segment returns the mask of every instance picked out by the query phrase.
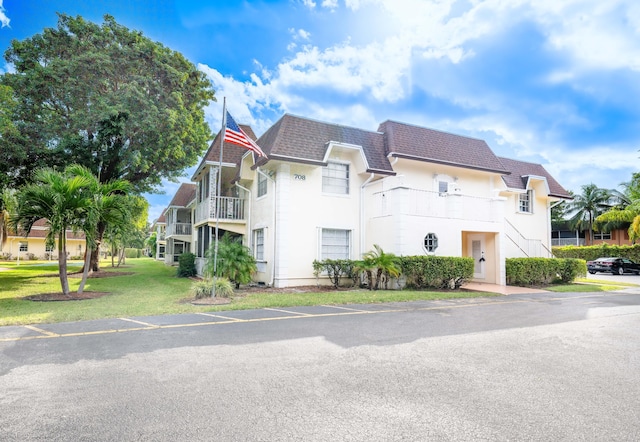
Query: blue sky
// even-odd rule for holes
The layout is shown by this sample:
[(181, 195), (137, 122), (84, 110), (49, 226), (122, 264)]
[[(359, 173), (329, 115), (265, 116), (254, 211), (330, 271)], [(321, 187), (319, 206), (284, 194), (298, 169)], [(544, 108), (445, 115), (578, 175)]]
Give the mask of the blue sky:
[[(206, 108), (207, 119), (214, 133), (220, 127), (222, 98), (226, 97), (229, 110), (237, 121), (251, 125), (259, 136), (285, 112), (375, 131), (379, 123), (391, 119), (486, 140), (497, 155), (543, 164), (565, 188), (579, 193), (582, 185), (593, 183), (604, 188), (616, 188), (638, 170), (640, 159), (640, 1), (593, 0), (279, 0), (245, 1), (95, 0), (2, 0), (0, 47), (4, 50), (12, 39), (23, 39), (57, 24), (56, 10), (100, 23), (105, 12), (114, 16), (116, 21), (182, 53), (210, 77), (219, 100)], [(149, 195), (151, 220), (157, 217), (179, 185), (166, 182), (165, 195)], [(11, 69), (1, 61), (0, 70)]]

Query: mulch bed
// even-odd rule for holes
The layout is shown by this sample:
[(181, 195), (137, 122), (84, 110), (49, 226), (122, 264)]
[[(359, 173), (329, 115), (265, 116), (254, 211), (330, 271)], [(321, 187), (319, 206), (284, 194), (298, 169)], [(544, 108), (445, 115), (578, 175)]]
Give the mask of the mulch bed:
[[(78, 301), (92, 299), (96, 299), (110, 294), (110, 292), (84, 291), (81, 295), (76, 292), (71, 292), (68, 297), (61, 292), (47, 293), (27, 296), (22, 299), (39, 302), (66, 301)], [(115, 271), (109, 271), (101, 270), (97, 272), (90, 272), (88, 276), (89, 279), (110, 277), (131, 275), (135, 272)], [(67, 274), (69, 278), (82, 278), (82, 273), (75, 272)], [(59, 276), (59, 274), (48, 274), (42, 276), (51, 276), (49, 277)]]
[(51, 293), (47, 293), (29, 296), (22, 298), (31, 301), (45, 302), (56, 301), (78, 301), (90, 299), (94, 299), (102, 297), (111, 294), (108, 292), (84, 291), (81, 295), (76, 292), (71, 292), (69, 296), (65, 295), (61, 292)]

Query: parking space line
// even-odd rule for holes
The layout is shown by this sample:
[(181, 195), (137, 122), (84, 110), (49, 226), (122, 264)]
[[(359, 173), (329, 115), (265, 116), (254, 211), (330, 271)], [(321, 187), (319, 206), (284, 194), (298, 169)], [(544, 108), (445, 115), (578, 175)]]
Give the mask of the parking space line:
[(24, 325), (24, 327), (33, 331), (40, 333), (47, 336), (48, 337), (56, 337), (60, 335), (56, 333), (55, 333), (45, 330), (39, 328), (32, 325)]
[(130, 322), (145, 326), (151, 328), (158, 328), (159, 326), (157, 325), (141, 321), (129, 318), (118, 318), (121, 320)]
[[(384, 310), (361, 310), (347, 307), (326, 305), (321, 306), (345, 311), (332, 313), (313, 314), (268, 308), (263, 310), (280, 311), (291, 316), (242, 319), (204, 312), (195, 313), (204, 316), (223, 319), (225, 321), (163, 325), (156, 325), (128, 318), (118, 318), (123, 320), (143, 325), (143, 327), (112, 329), (82, 332), (64, 333), (54, 333), (32, 325), (23, 325), (22, 327), (42, 334), (38, 336), (27, 336), (11, 338), (0, 338), (0, 342), (16, 341), (53, 338), (85, 336), (136, 331), (166, 329), (212, 325), (222, 325), (234, 323), (243, 323), (326, 317), (330, 317), (405, 312), (411, 311), (444, 310), (486, 306), (500, 304), (514, 304), (521, 303), (553, 301), (567, 299), (562, 297), (555, 297), (543, 299), (504, 299), (482, 303), (474, 303), (454, 305), (439, 305), (441, 306), (396, 308)], [(590, 294), (571, 298), (575, 299), (582, 299), (606, 297), (602, 294)], [(633, 295), (636, 293), (616, 293), (617, 296)]]
[(236, 318), (223, 316), (221, 315), (214, 314), (203, 312), (197, 312), (194, 314), (211, 317), (224, 319), (233, 322), (233, 321), (240, 322), (244, 322), (244, 320)]
[(314, 316), (316, 315), (301, 312), (297, 312), (280, 309), (270, 308), (264, 308), (264, 310), (267, 310), (276, 312), (280, 312), (294, 315), (299, 316)]
[(320, 305), (323, 307), (339, 309), (350, 311), (359, 312), (367, 312), (366, 310), (356, 309), (345, 307), (333, 305)]

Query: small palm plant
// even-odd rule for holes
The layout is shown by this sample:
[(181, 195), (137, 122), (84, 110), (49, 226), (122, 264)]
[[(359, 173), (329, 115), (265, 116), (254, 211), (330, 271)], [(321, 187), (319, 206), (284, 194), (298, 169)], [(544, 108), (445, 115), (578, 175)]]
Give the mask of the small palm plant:
[(385, 253), (379, 245), (374, 244), (374, 250), (367, 252), (364, 256), (359, 266), (361, 270), (365, 272), (367, 276), (368, 284), (370, 290), (378, 290), (383, 279), (386, 289), (390, 277), (396, 277), (400, 275), (400, 269), (397, 263), (397, 257), (391, 253)]
[(217, 264), (214, 261), (215, 250), (214, 249), (215, 245), (211, 246), (207, 253), (207, 261), (204, 271), (206, 275), (214, 276), (214, 267), (215, 269), (216, 277), (226, 277), (234, 284), (237, 290), (241, 284), (249, 283), (252, 279), (252, 275), (257, 271), (257, 266), (250, 249), (237, 240), (233, 239), (229, 234), (225, 233), (218, 245)]

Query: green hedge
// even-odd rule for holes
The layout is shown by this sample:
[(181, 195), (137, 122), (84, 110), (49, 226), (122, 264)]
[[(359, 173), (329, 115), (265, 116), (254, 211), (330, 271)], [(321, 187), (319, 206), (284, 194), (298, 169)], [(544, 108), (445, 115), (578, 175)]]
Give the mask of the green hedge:
[(569, 258), (508, 258), (506, 261), (506, 281), (508, 285), (527, 286), (538, 286), (547, 285), (556, 282), (570, 283), (574, 281), (577, 277), (586, 275), (586, 263), (583, 259)]
[(141, 249), (131, 248), (125, 248), (125, 258), (140, 258), (142, 255), (142, 251)]
[[(429, 288), (444, 289), (457, 289), (473, 277), (474, 262), (472, 257), (411, 256), (409, 257), (398, 257), (398, 264), (401, 270), (399, 278), (406, 280), (405, 287), (413, 289), (425, 289)], [(335, 287), (341, 286), (344, 279), (348, 279), (350, 284), (356, 285), (360, 275), (358, 269), (363, 267), (361, 261), (347, 260), (326, 260), (313, 262), (314, 272), (318, 278), (321, 273), (326, 273)]]
[(188, 252), (186, 253), (182, 253), (178, 258), (178, 262), (177, 277), (188, 277), (195, 276), (197, 273), (195, 262), (195, 254)]
[(473, 277), (474, 261), (472, 257), (452, 257), (430, 256), (408, 256), (410, 257), (400, 257), (399, 262), (401, 270), (401, 277), (405, 278), (407, 288), (418, 289), (432, 288), (443, 289), (456, 289)]
[(640, 262), (640, 245), (635, 245), (631, 246), (627, 245), (615, 245), (601, 244), (603, 245), (589, 246), (575, 246), (553, 247), (553, 255), (559, 258), (575, 258), (587, 261), (593, 260), (602, 257), (621, 257), (630, 259), (637, 262)]

